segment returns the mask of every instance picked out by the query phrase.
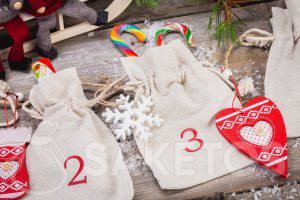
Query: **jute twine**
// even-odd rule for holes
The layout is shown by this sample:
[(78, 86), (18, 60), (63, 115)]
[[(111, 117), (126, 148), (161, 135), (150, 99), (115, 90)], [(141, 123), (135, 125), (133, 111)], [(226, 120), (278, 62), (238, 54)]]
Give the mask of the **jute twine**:
[[(148, 85), (142, 82), (138, 81), (132, 82), (133, 81), (124, 82), (129, 78), (125, 75), (115, 81), (111, 81), (108, 77), (100, 78), (102, 83), (98, 83), (82, 82), (82, 87), (87, 87), (95, 91), (93, 99), (89, 100), (85, 106), (91, 108), (97, 105), (102, 105), (108, 107), (115, 107), (118, 105), (114, 102), (107, 101), (114, 96), (122, 92), (131, 93), (135, 95), (134, 101), (137, 101), (142, 94), (150, 95), (150, 89)], [(266, 47), (270, 45), (274, 40), (275, 36), (265, 31), (257, 29), (251, 29), (242, 34), (239, 39), (242, 46), (251, 46)], [(199, 63), (203, 65), (203, 66), (207, 66), (210, 71), (214, 73), (218, 76), (233, 89), (235, 90), (236, 97), (241, 98), (236, 83), (232, 75), (229, 80), (220, 70), (214, 68), (213, 64), (208, 61), (203, 61)], [(27, 108), (30, 106), (30, 102), (28, 101), (22, 105), (22, 109), (33, 117), (39, 119), (43, 119), (43, 114), (37, 111)], [(225, 55), (224, 66), (225, 68), (229, 69), (229, 59), (234, 47), (232, 43)]]
[[(91, 108), (97, 105), (100, 105), (108, 107), (117, 107), (117, 104), (114, 102), (107, 101), (118, 94), (122, 92), (131, 93), (135, 95), (135, 101), (139, 100), (140, 95), (144, 93), (145, 89), (147, 90), (143, 83), (138, 81), (132, 81), (124, 82), (128, 79), (126, 75), (114, 81), (112, 81), (108, 78), (107, 77), (103, 78), (101, 78), (101, 83), (97, 83), (83, 82), (81, 83), (84, 88), (89, 88), (89, 90), (95, 91), (94, 94), (94, 98), (90, 100), (82, 106)], [(35, 109), (30, 109), (31, 103), (30, 101), (26, 101), (22, 106), (22, 109), (36, 119), (43, 119), (43, 113), (42, 113)]]
[[(18, 96), (17, 96), (11, 92), (11, 89), (9, 85), (5, 82), (1, 80), (0, 83), (0, 97), (3, 104), (4, 110), (4, 114), (6, 121), (4, 122), (0, 122), (0, 127), (9, 127), (13, 125), (14, 125), (14, 128), (16, 128), (16, 123), (19, 117), (19, 115), (17, 111), (17, 108)], [(10, 107), (13, 114), (13, 119), (9, 120), (8, 118), (8, 114), (7, 107)]]

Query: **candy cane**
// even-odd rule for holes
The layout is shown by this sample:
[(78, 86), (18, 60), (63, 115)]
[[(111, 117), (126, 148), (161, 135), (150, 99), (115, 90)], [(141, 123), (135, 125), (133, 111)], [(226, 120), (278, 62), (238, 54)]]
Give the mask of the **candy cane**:
[(184, 36), (189, 47), (195, 47), (196, 45), (194, 38), (191, 31), (190, 30), (187, 26), (179, 23), (173, 23), (163, 27), (156, 32), (156, 34), (155, 38), (157, 46), (165, 45), (164, 44), (164, 39), (163, 41), (164, 36), (170, 33), (177, 32), (181, 33)]
[(134, 35), (138, 40), (140, 42), (146, 42), (147, 38), (146, 34), (137, 27), (133, 25), (127, 24), (121, 24), (116, 26), (115, 26), (112, 30), (110, 34), (111, 39), (114, 45), (126, 56), (139, 56), (121, 39), (120, 35), (124, 32), (130, 33)]

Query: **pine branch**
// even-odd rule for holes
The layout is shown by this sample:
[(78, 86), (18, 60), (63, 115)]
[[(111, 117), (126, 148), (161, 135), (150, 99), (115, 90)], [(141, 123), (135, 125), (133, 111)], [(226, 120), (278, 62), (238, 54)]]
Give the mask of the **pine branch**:
[[(243, 21), (232, 8), (235, 7), (235, 8), (247, 11), (249, 14), (254, 15), (254, 11), (240, 6), (242, 4), (248, 3), (253, 2), (251, 3), (262, 1), (260, 0), (243, 0), (245, 1), (239, 0), (238, 2), (234, 0), (216, 0), (216, 2), (212, 9), (207, 29), (208, 33), (213, 27), (215, 24), (215, 31), (214, 36), (218, 41), (219, 46), (223, 45), (227, 47), (230, 42), (236, 44), (239, 42), (237, 36), (237, 30), (242, 28), (240, 27), (245, 25)], [(161, 0), (135, 0), (136, 5), (140, 7), (144, 6), (146, 7), (155, 8), (159, 6)], [(204, 0), (188, 0), (196, 4)]]
[(139, 7), (146, 6), (146, 7), (155, 8), (159, 6), (159, 1), (161, 0), (135, 0), (136, 5)]
[[(212, 28), (214, 23), (215, 25), (215, 31), (214, 35), (215, 37), (218, 41), (219, 47), (221, 44), (227, 47), (229, 46), (230, 40), (232, 44), (236, 44), (239, 42), (237, 36), (237, 30), (242, 28), (240, 27), (245, 25), (242, 19), (236, 14), (232, 8), (233, 8), (233, 6), (238, 8), (239, 9), (245, 10), (252, 14), (253, 11), (240, 7), (240, 5), (232, 0), (218, 0), (216, 4), (214, 5), (212, 9), (212, 13), (210, 17), (207, 29), (209, 32)], [(251, 0), (253, 1), (257, 1), (258, 0)]]

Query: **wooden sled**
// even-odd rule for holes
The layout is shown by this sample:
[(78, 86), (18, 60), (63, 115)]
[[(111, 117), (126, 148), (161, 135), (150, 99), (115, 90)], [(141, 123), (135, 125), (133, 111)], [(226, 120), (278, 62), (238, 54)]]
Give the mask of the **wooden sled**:
[[(90, 24), (86, 22), (66, 28), (64, 26), (64, 20), (62, 15), (61, 14), (57, 14), (57, 31), (51, 34), (51, 41), (52, 43), (56, 43), (78, 35), (92, 31), (100, 27), (97, 26), (91, 25)], [(129, 6), (132, 1), (133, 0), (114, 0), (111, 4), (111, 5), (105, 10), (109, 12), (108, 21), (111, 22), (121, 14), (122, 14), (125, 9)], [(25, 53), (31, 51), (35, 48), (35, 40), (27, 41), (24, 45), (24, 49)], [(1, 58), (6, 59), (9, 51), (9, 48), (0, 51), (0, 54)], [(21, 16), (25, 22), (33, 19), (34, 17), (31, 16), (27, 14), (22, 13)], [(80, 0), (84, 2), (88, 0)]]

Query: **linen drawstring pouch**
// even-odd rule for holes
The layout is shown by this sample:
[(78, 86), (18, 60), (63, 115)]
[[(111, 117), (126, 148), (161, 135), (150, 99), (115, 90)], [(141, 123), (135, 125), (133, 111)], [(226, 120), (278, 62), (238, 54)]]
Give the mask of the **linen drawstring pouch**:
[(104, 124), (90, 108), (94, 105), (84, 95), (83, 90), (77, 72), (75, 68), (70, 68), (56, 73), (33, 87), (30, 92), (29, 100), (32, 105), (34, 110), (28, 110), (28, 102), (24, 104), (23, 109), (31, 114), (31, 116), (42, 120), (33, 136), (31, 144), (28, 149), (28, 168), (30, 176), (31, 189), (25, 199), (36, 200), (70, 199), (85, 200), (95, 200), (102, 199), (111, 200), (132, 199), (134, 194), (132, 182), (123, 160), (122, 154), (118, 145), (114, 137)]
[(287, 0), (285, 1), (286, 3), (287, 9), (289, 13), (291, 19), (293, 23), (293, 33), (296, 41), (297, 40), (300, 38), (300, 4), (299, 0)]
[(271, 47), (267, 64), (265, 79), (265, 96), (273, 100), (282, 112), (287, 131), (287, 136), (291, 138), (300, 136), (300, 131), (298, 127), (300, 123), (299, 112), (300, 114), (300, 40), (294, 40), (299, 30), (300, 25), (299, 16), (300, 1), (296, 0), (288, 0), (286, 1), (288, 9), (272, 8), (273, 16), (271, 20), (275, 39)]
[(147, 141), (143, 140), (138, 137), (135, 138), (139, 149), (146, 162), (150, 167), (159, 184), (162, 189), (180, 189), (189, 187), (206, 182), (243, 168), (252, 163), (252, 161), (240, 153), (233, 147), (219, 134), (215, 124), (215, 115), (222, 109), (231, 106), (234, 95), (232, 90), (220, 77), (207, 67), (202, 66), (183, 43), (179, 40), (175, 40), (164, 46), (157, 47), (147, 50), (145, 54), (139, 57), (131, 57), (121, 58), (121, 62), (128, 75), (130, 81), (143, 83), (145, 87), (143, 94), (146, 96), (151, 96), (154, 102), (153, 113), (158, 113), (164, 121), (160, 128), (155, 128), (151, 129), (152, 137)]

